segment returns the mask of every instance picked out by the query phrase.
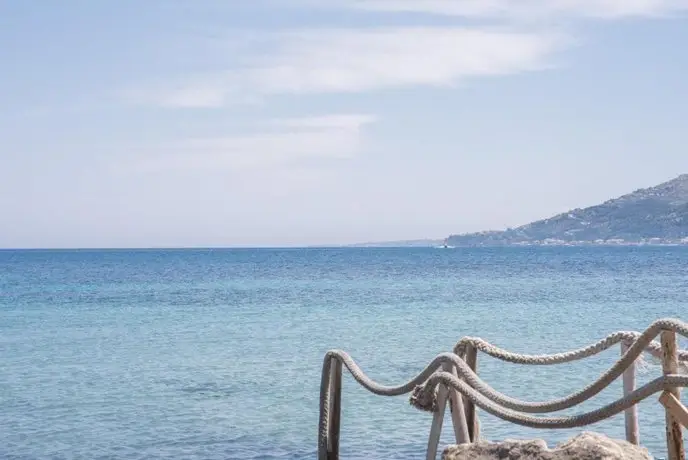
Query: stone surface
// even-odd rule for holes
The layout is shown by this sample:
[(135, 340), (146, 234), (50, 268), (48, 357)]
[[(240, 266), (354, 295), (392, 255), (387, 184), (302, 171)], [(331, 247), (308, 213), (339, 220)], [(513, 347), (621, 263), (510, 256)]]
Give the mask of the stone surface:
[(491, 460), (495, 459), (514, 460), (595, 460), (649, 460), (653, 458), (645, 448), (633, 445), (625, 441), (612, 439), (600, 434), (591, 432), (585, 432), (551, 450), (543, 440), (518, 441), (508, 440), (501, 442), (481, 442), (474, 444), (466, 444), (448, 447), (443, 453), (442, 460)]

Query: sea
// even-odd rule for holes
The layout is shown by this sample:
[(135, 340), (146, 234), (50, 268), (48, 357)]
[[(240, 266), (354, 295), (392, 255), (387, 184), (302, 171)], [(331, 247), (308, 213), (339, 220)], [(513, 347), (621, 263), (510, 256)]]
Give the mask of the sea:
[[(387, 386), (410, 380), (440, 352), (448, 352), (463, 336), (477, 336), (514, 352), (553, 353), (584, 346), (618, 330), (643, 330), (659, 317), (688, 318), (688, 247), (525, 247), (521, 248), (405, 248), (106, 250), (0, 250), (0, 459), (312, 459), (316, 458), (320, 373), (324, 354), (331, 349), (346, 350), (371, 378)], [(424, 459), (432, 415), (412, 408), (406, 396), (386, 397), (369, 394), (346, 373), (342, 384), (341, 459)], [(576, 363), (537, 367), (508, 364), (480, 354), (478, 361), (479, 376), (502, 393), (533, 402), (565, 396), (593, 382), (620, 356), (618, 346), (594, 357)], [(482, 439), (544, 439), (552, 446), (588, 429), (624, 439), (624, 415), (584, 428), (572, 430), (540, 430), (518, 427), (478, 410)], [(639, 405), (640, 440), (657, 458), (666, 457), (663, 410), (655, 394)], [(620, 381), (591, 400), (562, 414), (580, 413), (600, 407), (623, 395)], [(639, 385), (661, 374), (661, 365), (648, 358), (638, 374)], [(453, 441), (450, 419), (447, 414), (440, 449)]]

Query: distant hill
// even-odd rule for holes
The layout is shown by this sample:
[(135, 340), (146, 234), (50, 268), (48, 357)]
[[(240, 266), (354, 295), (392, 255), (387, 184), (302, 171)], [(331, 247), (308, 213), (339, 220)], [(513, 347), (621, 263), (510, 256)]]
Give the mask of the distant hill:
[(454, 246), (548, 245), (619, 244), (688, 244), (688, 174), (684, 174), (672, 180), (650, 188), (642, 189), (598, 205), (582, 209), (575, 209), (556, 216), (504, 231), (490, 231), (458, 235), (451, 235), (448, 239), (448, 244)]

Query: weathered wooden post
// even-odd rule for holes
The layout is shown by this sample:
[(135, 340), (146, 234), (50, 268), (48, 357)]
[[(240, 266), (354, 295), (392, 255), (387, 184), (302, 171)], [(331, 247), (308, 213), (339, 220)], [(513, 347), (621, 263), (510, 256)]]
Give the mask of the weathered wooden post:
[[(440, 382), (437, 394), (437, 409), (433, 415), (433, 420), (429, 437), (426, 456), (426, 460), (436, 460), (437, 453), (442, 429), (448, 393), (448, 388)], [(442, 365), (442, 370), (446, 372), (452, 372), (453, 365), (446, 363)]]
[[(464, 403), (466, 414), (466, 421), (469, 434), (470, 442), (477, 442), (480, 435), (480, 428), (475, 406), (471, 401), (465, 399)], [(469, 367), (477, 374), (477, 349), (469, 344), (466, 348), (466, 353), (465, 360)]]
[(329, 401), (330, 405), (329, 410), (329, 427), (327, 453), (328, 460), (339, 460), (339, 442), (340, 430), (341, 408), (342, 376), (342, 363), (339, 359), (331, 358), (331, 365), (330, 384), (329, 388), (330, 394)]
[[(638, 411), (637, 404), (625, 410), (625, 424), (626, 440), (632, 444), (639, 445), (639, 436)], [(623, 373), (623, 390), (624, 396), (626, 396), (635, 390), (636, 368), (635, 360)], [(623, 356), (630, 347), (626, 342), (622, 341), (621, 344), (621, 355)]]
[[(665, 412), (666, 426), (666, 433), (668, 456), (668, 460), (685, 460), (685, 454), (682, 433), (682, 428), (678, 420), (667, 407)], [(661, 342), (663, 354), (662, 361), (664, 375), (674, 374), (678, 374), (678, 364), (677, 341), (675, 332), (671, 331), (661, 331)], [(676, 387), (665, 390), (662, 396), (666, 399), (671, 399), (672, 395), (676, 400), (680, 400), (680, 389)]]
[[(450, 389), (450, 406), (454, 432), (457, 445), (458, 444), (469, 443), (470, 439), (463, 400), (461, 393), (454, 389)], [(458, 378), (458, 373), (455, 367), (452, 364), (452, 374)]]
[(663, 392), (659, 399), (660, 401), (672, 414), (687, 430), (688, 428), (688, 410), (676, 397), (671, 394), (667, 392)]

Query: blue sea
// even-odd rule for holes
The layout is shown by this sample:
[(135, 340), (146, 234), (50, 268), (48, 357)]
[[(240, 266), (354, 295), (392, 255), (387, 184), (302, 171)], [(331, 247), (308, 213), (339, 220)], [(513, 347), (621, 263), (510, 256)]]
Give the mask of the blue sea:
[[(591, 248), (405, 249), (158, 250), (0, 251), (0, 459), (315, 459), (316, 452), (319, 384), (323, 353), (332, 348), (346, 349), (370, 376), (383, 384), (397, 384), (416, 375), (437, 353), (449, 351), (462, 336), (478, 336), (515, 352), (548, 353), (584, 346), (618, 330), (642, 330), (661, 316), (688, 319), (688, 248), (675, 247)], [(343, 383), (341, 453), (343, 459), (423, 459), (432, 415), (412, 409), (406, 397), (387, 398), (368, 394), (347, 373)], [(479, 375), (501, 392), (530, 401), (564, 396), (588, 384), (619, 358), (617, 348), (581, 362), (550, 367), (523, 367), (479, 356)], [(543, 438), (553, 445), (582, 430), (555, 431), (520, 428), (479, 411), (484, 439)], [(665, 456), (664, 415), (655, 395), (640, 405), (640, 440), (655, 456)], [(622, 395), (620, 382), (584, 405), (564, 413), (591, 410)], [(589, 428), (623, 439), (622, 415)], [(662, 370), (651, 363), (638, 377), (641, 384), (660, 374)], [(447, 417), (441, 445), (452, 443), (451, 420)]]

